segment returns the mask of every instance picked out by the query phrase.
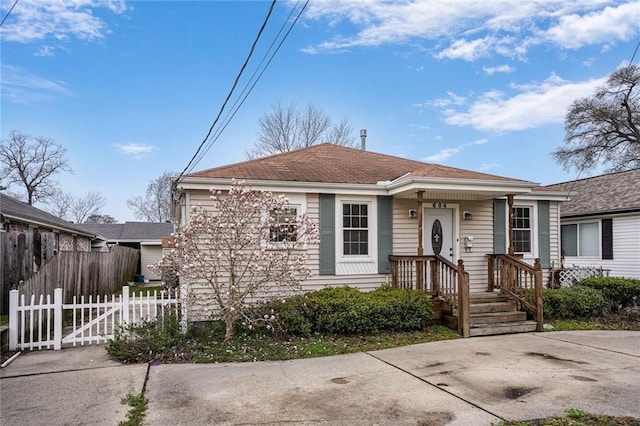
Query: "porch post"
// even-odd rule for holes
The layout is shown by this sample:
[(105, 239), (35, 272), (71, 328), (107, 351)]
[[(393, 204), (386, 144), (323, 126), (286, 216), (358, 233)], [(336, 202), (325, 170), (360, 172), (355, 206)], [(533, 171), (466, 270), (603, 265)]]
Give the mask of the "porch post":
[[(423, 235), (423, 197), (424, 191), (417, 191), (417, 209), (418, 231), (418, 241), (417, 256), (424, 256)], [(420, 290), (425, 291), (426, 289), (424, 283), (424, 262), (419, 259), (416, 263), (416, 280), (417, 278), (416, 288)]]
[(418, 241), (417, 256), (424, 256), (423, 233), (423, 199), (424, 191), (417, 191), (417, 209), (418, 231)]
[(543, 323), (544, 325), (543, 314), (543, 305), (544, 303), (543, 298), (542, 271), (540, 259), (536, 257), (534, 265), (535, 275), (534, 274), (535, 287), (536, 309), (536, 331), (544, 331)]
[(513, 210), (514, 194), (507, 194), (508, 214), (508, 255), (515, 255), (515, 249), (513, 243)]

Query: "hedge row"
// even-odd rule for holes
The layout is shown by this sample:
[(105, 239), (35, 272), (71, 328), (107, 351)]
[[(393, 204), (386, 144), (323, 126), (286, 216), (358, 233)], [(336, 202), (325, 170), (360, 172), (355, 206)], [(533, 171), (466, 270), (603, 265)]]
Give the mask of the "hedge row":
[(586, 279), (571, 287), (566, 287), (558, 289), (545, 289), (543, 293), (545, 318), (552, 319), (573, 319), (605, 316), (611, 313), (615, 313), (625, 308), (640, 305), (640, 280), (628, 278), (608, 277)]
[(273, 316), (278, 327), (286, 333), (301, 336), (308, 336), (315, 332), (346, 335), (373, 334), (389, 331), (408, 331), (424, 329), (432, 318), (432, 307), (430, 297), (422, 291), (400, 289), (384, 286), (370, 292), (363, 292), (353, 287), (343, 286), (344, 287), (327, 288), (287, 298), (283, 301), (273, 301), (259, 308), (259, 316)]

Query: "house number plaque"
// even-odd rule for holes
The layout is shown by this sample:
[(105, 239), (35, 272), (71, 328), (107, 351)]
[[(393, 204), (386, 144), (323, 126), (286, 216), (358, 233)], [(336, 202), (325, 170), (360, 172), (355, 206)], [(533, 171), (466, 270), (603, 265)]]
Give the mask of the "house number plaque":
[(440, 254), (442, 247), (442, 226), (439, 220), (437, 218), (433, 223), (431, 235), (433, 253), (436, 255)]

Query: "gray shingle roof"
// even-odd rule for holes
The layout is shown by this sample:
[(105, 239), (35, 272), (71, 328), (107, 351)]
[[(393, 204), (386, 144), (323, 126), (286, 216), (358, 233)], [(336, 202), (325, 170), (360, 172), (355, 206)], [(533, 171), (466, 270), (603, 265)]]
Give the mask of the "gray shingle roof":
[(77, 224), (82, 228), (95, 233), (105, 238), (109, 241), (160, 241), (163, 237), (171, 235), (174, 231), (173, 223), (136, 222), (126, 222), (122, 224)]
[(75, 233), (93, 237), (96, 235), (90, 230), (79, 227), (78, 224), (74, 224), (67, 221), (7, 195), (0, 193), (0, 212), (6, 218), (16, 222), (21, 222), (34, 224), (42, 226), (47, 226), (59, 230), (63, 230), (71, 233)]
[(640, 210), (640, 168), (627, 171), (608, 174), (550, 185), (547, 188), (565, 191), (570, 191), (569, 200), (561, 204), (561, 217), (571, 216), (610, 213), (627, 211)]

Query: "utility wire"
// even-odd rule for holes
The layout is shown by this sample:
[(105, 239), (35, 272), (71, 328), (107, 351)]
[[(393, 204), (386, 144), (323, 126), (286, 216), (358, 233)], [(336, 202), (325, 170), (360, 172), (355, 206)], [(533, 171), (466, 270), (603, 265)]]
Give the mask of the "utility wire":
[(207, 141), (223, 112), (225, 107), (232, 95), (248, 63), (263, 32), (274, 8), (277, 0), (273, 0), (267, 14), (246, 58), (239, 72), (236, 77), (232, 87), (229, 92), (206, 136), (187, 165), (180, 174), (176, 180), (176, 182), (180, 180), (185, 173), (193, 163), (204, 145)]
[(9, 10), (0, 23), (0, 27), (2, 26), (8, 17), (11, 13), (18, 2), (20, 0), (15, 0), (15, 1)]
[[(284, 29), (285, 25), (284, 23), (256, 70), (252, 75), (249, 81), (241, 93), (241, 99), (236, 100), (230, 112), (225, 118), (223, 127), (219, 128), (213, 136), (206, 148), (196, 160), (191, 169), (202, 159), (218, 139), (236, 114), (256, 85), (286, 40), (309, 3), (309, 0), (307, 0), (299, 12), (275, 50), (259, 73), (258, 72), (279, 36)], [(291, 11), (285, 23), (290, 19), (297, 6), (298, 2)], [(252, 84), (251, 82), (257, 73), (258, 74)]]

